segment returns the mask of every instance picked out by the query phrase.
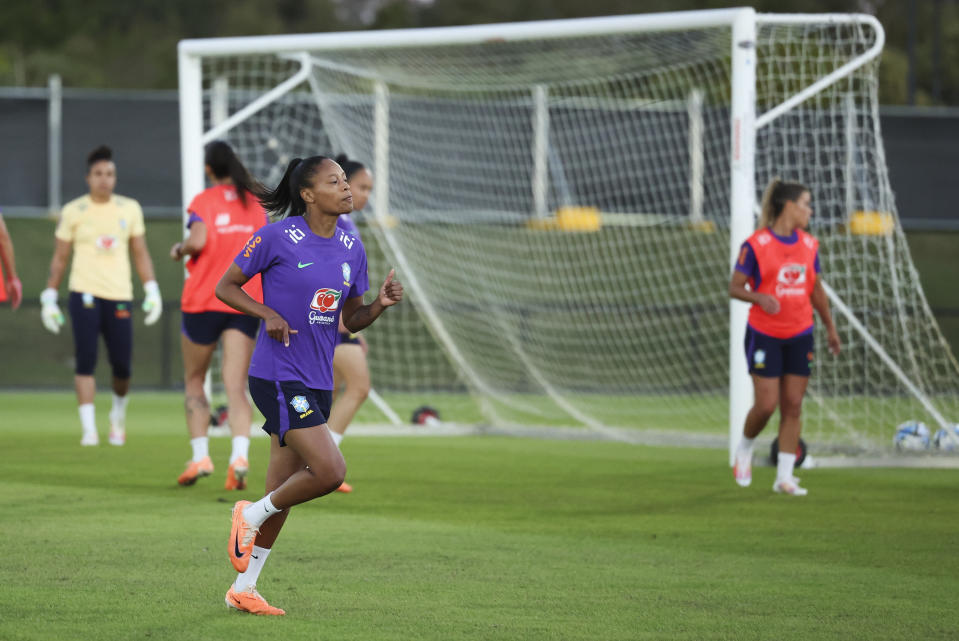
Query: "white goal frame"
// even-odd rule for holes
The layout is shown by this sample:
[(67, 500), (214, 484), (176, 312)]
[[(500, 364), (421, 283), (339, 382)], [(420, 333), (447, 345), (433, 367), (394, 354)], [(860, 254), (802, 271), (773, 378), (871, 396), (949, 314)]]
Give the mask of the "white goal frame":
[[(828, 86), (853, 73), (879, 56), (884, 43), (884, 29), (875, 17), (863, 14), (758, 14), (751, 7), (713, 10), (455, 27), (207, 39), (181, 41), (178, 46), (179, 74), (182, 195), (184, 206), (204, 187), (202, 145), (220, 136), (279, 97), (309, 80), (312, 64), (320, 64), (308, 54), (311, 50), (370, 49), (559, 38), (565, 37), (719, 27), (731, 28), (730, 170), (731, 175), (729, 267), (731, 271), (742, 242), (754, 231), (756, 217), (755, 152), (756, 132)], [(865, 25), (875, 31), (875, 41), (868, 50), (762, 114), (756, 114), (756, 42), (758, 25), (814, 22)], [(207, 132), (203, 128), (202, 58), (269, 53), (300, 62), (301, 70), (229, 117), (223, 117)], [(747, 321), (748, 304), (731, 299), (729, 306), (729, 461), (731, 465), (753, 394), (741, 344)], [(384, 85), (377, 85), (374, 124), (375, 216), (383, 222), (388, 221), (388, 96)], [(937, 421), (944, 427), (950, 425), (828, 285), (826, 290), (836, 309)], [(548, 178), (545, 144), (534, 148), (534, 169), (531, 187), (537, 216), (545, 212), (545, 184)], [(474, 389), (485, 389), (481, 379), (476, 376), (441, 323), (434, 323), (431, 330)], [(573, 407), (547, 384), (544, 388), (557, 405), (596, 430), (605, 428)], [(416, 274), (404, 269), (405, 281), (413, 292), (420, 294)], [(421, 296), (421, 311), (428, 321), (435, 319), (427, 296)], [(400, 269), (404, 266), (403, 249), (391, 244)], [(697, 150), (690, 147), (691, 166), (696, 167)], [(690, 110), (695, 110), (696, 96), (691, 96)], [(698, 212), (690, 211), (690, 218), (694, 223)]]

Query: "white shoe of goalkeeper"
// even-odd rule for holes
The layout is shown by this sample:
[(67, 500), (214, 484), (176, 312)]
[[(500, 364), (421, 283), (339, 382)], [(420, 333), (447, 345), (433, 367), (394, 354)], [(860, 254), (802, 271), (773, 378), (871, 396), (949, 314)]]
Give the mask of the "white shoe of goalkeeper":
[(788, 479), (777, 479), (773, 486), (773, 491), (777, 493), (782, 493), (794, 496), (806, 496), (809, 492), (804, 488), (800, 487), (794, 476)]
[(736, 453), (735, 462), (733, 470), (736, 483), (742, 487), (746, 487), (750, 486), (752, 479), (751, 467), (752, 457), (751, 453), (747, 455)]
[(121, 424), (111, 423), (111, 426), (108, 439), (110, 444), (114, 446), (123, 446), (125, 443), (125, 427)]

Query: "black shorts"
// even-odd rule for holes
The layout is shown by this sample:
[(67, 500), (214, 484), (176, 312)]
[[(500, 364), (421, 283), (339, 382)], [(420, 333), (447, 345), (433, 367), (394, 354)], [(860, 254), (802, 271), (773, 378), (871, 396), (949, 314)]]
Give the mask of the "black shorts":
[(237, 313), (208, 311), (195, 313), (182, 312), (181, 331), (183, 335), (193, 343), (204, 345), (215, 344), (226, 329), (237, 329), (255, 340), (260, 322), (258, 318)]
[(354, 344), (359, 345), (361, 344), (358, 335), (345, 332), (340, 332), (339, 335), (337, 345), (342, 344)]
[(285, 437), (288, 430), (319, 426), (327, 422), (332, 401), (332, 391), (309, 388), (299, 381), (275, 381), (249, 376), (248, 380), (250, 393), (256, 406), (266, 419), (262, 429), (268, 433), (278, 435), (280, 445), (285, 446)]
[(750, 373), (760, 377), (777, 378), (787, 374), (808, 377), (811, 371), (810, 366), (814, 356), (814, 341), (812, 332), (785, 339), (774, 338), (759, 332), (747, 326), (745, 341), (745, 352)]
[(131, 375), (132, 347), (132, 301), (116, 301), (99, 298), (89, 294), (70, 292), (68, 306), (73, 333), (75, 350), (75, 374), (80, 375), (93, 375), (96, 366), (98, 347), (98, 336), (102, 334), (105, 342), (113, 376), (119, 379), (129, 379)]

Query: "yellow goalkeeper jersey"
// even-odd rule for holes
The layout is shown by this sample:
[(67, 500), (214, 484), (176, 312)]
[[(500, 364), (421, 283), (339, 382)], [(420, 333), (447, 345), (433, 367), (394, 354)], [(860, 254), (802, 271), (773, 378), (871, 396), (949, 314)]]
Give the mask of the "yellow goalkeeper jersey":
[(70, 291), (91, 294), (97, 297), (110, 300), (129, 300), (133, 299), (129, 245), (129, 238), (144, 235), (145, 231), (142, 209), (136, 200), (114, 194), (107, 203), (95, 203), (89, 195), (85, 195), (70, 202), (63, 207), (60, 222), (56, 231), (56, 238), (72, 243), (73, 257), (69, 286)]

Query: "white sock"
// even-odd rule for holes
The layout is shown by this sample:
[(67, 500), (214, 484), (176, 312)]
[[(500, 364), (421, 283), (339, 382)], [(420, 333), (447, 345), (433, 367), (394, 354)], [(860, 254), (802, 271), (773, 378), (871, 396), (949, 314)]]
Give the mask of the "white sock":
[(199, 462), (209, 456), (208, 442), (209, 442), (208, 437), (198, 437), (190, 440), (191, 447), (192, 447), (193, 455), (192, 462)]
[(97, 432), (95, 420), (95, 405), (92, 403), (80, 404), (78, 410), (81, 422), (82, 429), (84, 434), (94, 434)]
[(255, 585), (262, 569), (271, 550), (254, 545), (251, 555), (247, 571), (238, 574), (234, 584), (234, 591), (239, 593), (250, 591)]
[(343, 434), (340, 434), (330, 429), (330, 434), (334, 442), (337, 446), (339, 448), (344, 436)]
[(258, 529), (267, 519), (281, 510), (274, 506), (271, 500), (272, 492), (259, 500), (246, 507), (243, 511), (243, 517), (254, 529)]
[(740, 441), (737, 450), (737, 454), (744, 457), (752, 455), (753, 446), (756, 438), (748, 438), (743, 436)]
[(245, 436), (234, 436), (232, 439), (232, 450), (230, 458), (231, 465), (238, 457), (249, 461), (249, 450), (250, 438)]
[(793, 474), (794, 467), (796, 459), (796, 453), (786, 453), (779, 451), (777, 459), (777, 480), (787, 480), (791, 481)]
[(127, 402), (128, 404), (128, 396), (119, 396), (115, 393), (113, 393), (112, 398), (113, 401), (110, 416), (111, 421), (118, 424), (122, 428), (125, 421)]

